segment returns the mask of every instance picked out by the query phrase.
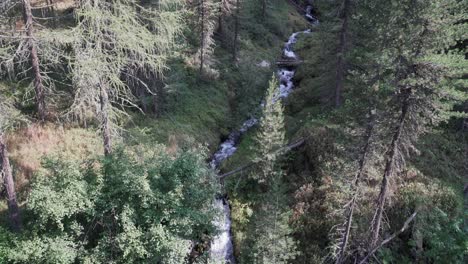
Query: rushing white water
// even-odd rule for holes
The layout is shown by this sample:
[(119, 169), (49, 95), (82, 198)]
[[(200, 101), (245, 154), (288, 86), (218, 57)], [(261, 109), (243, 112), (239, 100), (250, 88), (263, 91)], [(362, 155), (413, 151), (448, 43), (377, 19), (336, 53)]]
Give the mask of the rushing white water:
[[(210, 262), (229, 264), (234, 264), (235, 260), (233, 252), (233, 246), (231, 234), (231, 227), (230, 210), (228, 200), (224, 198), (215, 198), (214, 206), (224, 213), (214, 220), (214, 224), (217, 228), (219, 232), (217, 236), (215, 236), (211, 242), (210, 253)], [(232, 132), (225, 141), (221, 143), (219, 149), (214, 155), (210, 163), (211, 167), (215, 169), (225, 160), (234, 154), (237, 149), (237, 145), (242, 135), (259, 122), (257, 118), (251, 118), (244, 122), (240, 129)], [(295, 74), (295, 70), (287, 67), (278, 69), (277, 75), (280, 83), (277, 92), (273, 99), (275, 101), (288, 96), (292, 91), (294, 87), (293, 79)], [(297, 56), (292, 48), (297, 41), (298, 34), (307, 34), (311, 32), (309, 28), (308, 30), (293, 33), (285, 44), (283, 51), (283, 57), (287, 59), (296, 59)], [(307, 6), (305, 17), (312, 23), (316, 23), (317, 19), (312, 14), (312, 6)]]
[(238, 131), (234, 131), (229, 134), (228, 138), (223, 142), (221, 144), (218, 151), (214, 155), (210, 163), (211, 167), (214, 169), (218, 168), (222, 161), (233, 155), (237, 149), (236, 146), (242, 134), (246, 132), (252, 127), (258, 123), (257, 119), (252, 117), (243, 123), (242, 127)]
[(210, 258), (211, 262), (218, 263), (235, 264), (230, 228), (231, 228), (230, 209), (227, 200), (222, 198), (218, 198), (215, 202), (215, 207), (218, 209), (223, 211), (223, 215), (219, 215), (217, 219), (215, 219), (215, 223), (220, 233), (214, 238), (211, 244), (210, 253)]

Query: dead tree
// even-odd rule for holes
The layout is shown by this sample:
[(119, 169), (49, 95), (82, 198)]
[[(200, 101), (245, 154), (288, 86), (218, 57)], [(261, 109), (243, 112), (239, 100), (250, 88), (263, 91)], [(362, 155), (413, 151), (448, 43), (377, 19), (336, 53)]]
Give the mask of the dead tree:
[(402, 227), (397, 231), (381, 242), (381, 243), (370, 248), (369, 253), (358, 263), (361, 264), (365, 264), (370, 257), (374, 255), (376, 251), (391, 241), (406, 230), (407, 228), (408, 230), (409, 225), (415, 218), (418, 212), (416, 210), (404, 223)]
[(338, 264), (343, 263), (348, 243), (350, 236), (353, 219), (354, 210), (355, 208), (360, 191), (360, 186), (361, 180), (364, 174), (369, 152), (370, 152), (371, 140), (373, 132), (375, 120), (375, 112), (371, 109), (365, 135), (365, 143), (359, 161), (359, 165), (353, 185), (354, 191), (353, 197), (349, 203), (347, 210), (347, 213), (344, 225), (343, 224), (344, 229), (339, 242), (339, 250), (337, 254), (336, 261), (335, 263)]
[(233, 50), (233, 59), (234, 63), (237, 61), (238, 45), (239, 32), (239, 28), (240, 18), (239, 19), (240, 13), (240, 0), (236, 0), (236, 8), (234, 20), (234, 31)]
[(267, 8), (267, 0), (262, 0), (262, 17), (263, 19), (266, 18)]
[(369, 243), (369, 250), (376, 246), (380, 236), (380, 232), (384, 209), (387, 197), (388, 196), (389, 182), (395, 173), (397, 165), (396, 163), (399, 155), (399, 146), (405, 124), (406, 121), (409, 115), (411, 89), (402, 89), (401, 92), (402, 99), (401, 108), (401, 112), (399, 116), (396, 129), (393, 135), (391, 143), (387, 153), (387, 157), (384, 174), (380, 187), (380, 192), (377, 201), (377, 208), (372, 220), (371, 231), (371, 235)]
[(203, 72), (204, 62), (205, 59), (204, 56), (205, 50), (204, 48), (206, 44), (205, 42), (206, 26), (206, 10), (205, 1), (207, 0), (201, 0), (200, 3), (199, 7), (200, 25), (201, 29), (200, 30), (200, 53), (199, 57), (200, 61), (199, 72), (200, 76)]

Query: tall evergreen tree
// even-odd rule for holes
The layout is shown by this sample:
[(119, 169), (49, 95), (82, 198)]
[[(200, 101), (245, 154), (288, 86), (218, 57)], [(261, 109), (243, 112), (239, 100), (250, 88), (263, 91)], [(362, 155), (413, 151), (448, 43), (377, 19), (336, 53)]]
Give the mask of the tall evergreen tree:
[(199, 44), (194, 60), (195, 64), (198, 66), (199, 74), (202, 75), (208, 73), (208, 75), (215, 73), (214, 68), (214, 57), (213, 55), (215, 42), (213, 37), (215, 32), (218, 14), (222, 3), (218, 1), (212, 0), (197, 0), (192, 3), (192, 8), (195, 9), (195, 13), (197, 17), (197, 22), (196, 22), (198, 34)]
[(241, 0), (236, 0), (235, 3), (234, 23), (234, 37), (232, 51), (233, 61), (236, 62), (238, 58), (239, 40), (240, 28), (240, 20), (241, 20), (240, 16), (241, 4)]
[(36, 97), (36, 104), (38, 113), (41, 120), (45, 119), (46, 112), (45, 105), (45, 96), (44, 91), (43, 80), (41, 75), (41, 71), (39, 67), (39, 61), (37, 49), (36, 44), (34, 38), (34, 28), (33, 19), (30, 0), (22, 0), (23, 8), (23, 18), (25, 26), (27, 38), (27, 42), (30, 52), (31, 66), (34, 76), (34, 86)]
[(344, 84), (346, 65), (345, 56), (346, 58), (346, 49), (348, 44), (349, 24), (348, 20), (351, 14), (351, 0), (343, 0), (342, 7), (340, 11), (340, 17), (342, 22), (339, 34), (339, 41), (337, 55), (336, 73), (335, 96), (335, 106), (338, 107), (341, 105), (342, 96), (342, 92)]
[[(47, 113), (46, 102), (46, 95), (47, 89), (53, 86), (53, 80), (48, 76), (46, 72), (52, 70), (61, 63), (59, 59), (63, 57), (62, 51), (57, 49), (52, 54), (49, 49), (55, 45), (53, 38), (48, 38), (51, 32), (45, 27), (39, 24), (35, 19), (32, 12), (33, 7), (30, 0), (9, 0), (2, 3), (0, 7), (0, 21), (8, 21), (13, 28), (8, 28), (0, 26), (1, 35), (0, 40), (5, 48), (3, 55), (0, 51), (0, 63), (8, 73), (10, 79), (25, 77), (32, 79), (32, 86), (34, 89), (36, 110), (39, 118), (43, 122), (46, 118)], [(17, 6), (21, 7), (22, 21), (25, 30), (17, 30), (16, 19)]]
[(374, 130), (375, 122), (375, 110), (371, 109), (369, 113), (365, 135), (364, 144), (361, 151), (358, 163), (358, 166), (355, 178), (352, 183), (352, 194), (351, 199), (346, 206), (344, 211), (345, 217), (344, 223), (340, 226), (338, 240), (337, 248), (333, 255), (336, 264), (340, 264), (345, 262), (347, 255), (347, 249), (349, 242), (351, 239), (351, 230), (353, 223), (355, 211), (358, 206), (358, 199), (361, 192), (361, 182), (365, 175), (367, 165), (369, 161)]
[(72, 66), (73, 80), (76, 88), (75, 97), (71, 112), (79, 116), (91, 107), (98, 106), (95, 111), (100, 120), (104, 146), (104, 151), (107, 156), (112, 150), (112, 135), (115, 131), (117, 115), (123, 113), (118, 107), (136, 106), (134, 97), (122, 76), (140, 80), (136, 72), (143, 73), (149, 76), (161, 76), (166, 68), (166, 62), (174, 46), (176, 37), (181, 29), (181, 16), (178, 10), (181, 1), (162, 1), (153, 6), (140, 6), (136, 0), (116, 0), (111, 2), (100, 0), (84, 0), (76, 12), (79, 25), (74, 29), (75, 39), (74, 48), (75, 58)]
[(460, 36), (457, 18), (459, 1), (405, 1), (393, 2), (392, 8), (388, 8), (388, 1), (360, 1), (353, 9), (356, 14), (350, 21), (350, 29), (355, 36), (355, 43), (349, 50), (349, 63), (353, 69), (353, 82), (357, 85), (356, 77), (372, 78), (379, 96), (375, 97), (380, 109), (385, 112), (380, 118), (391, 124), (391, 128), (383, 126), (379, 128), (380, 137), (387, 138), (383, 135), (392, 135), (388, 142), (383, 176), (372, 222), (370, 236), (368, 243), (369, 250), (377, 246), (381, 238), (383, 216), (389, 197), (390, 185), (405, 167), (408, 152), (412, 151), (419, 136), (433, 126), (453, 115), (451, 111), (453, 104), (463, 100), (464, 95), (449, 83), (460, 72), (453, 67), (462, 57), (452, 52), (442, 52), (454, 44)]
[[(375, 136), (373, 143), (378, 151), (386, 149), (385, 158), (382, 165), (374, 156), (367, 167), (383, 165), (382, 171), (383, 175), (375, 205), (375, 210), (373, 216), (357, 215), (358, 223), (371, 222), (368, 236), (356, 233), (365, 230), (360, 227), (353, 231), (353, 211), (360, 203), (367, 204), (369, 198), (362, 197), (360, 202), (356, 201), (359, 186), (356, 181), (350, 186), (353, 192), (352, 199), (348, 201), (343, 212), (344, 222), (339, 228), (339, 238), (335, 250), (336, 264), (348, 261), (351, 254), (358, 259), (364, 244), (369, 253), (378, 246), (382, 240), (384, 215), (395, 184), (399, 182), (397, 178), (405, 168), (410, 152), (415, 152), (415, 146), (420, 135), (430, 130), (439, 123), (459, 114), (452, 111), (454, 103), (462, 102), (466, 95), (457, 86), (453, 80), (458, 80), (462, 75), (460, 68), (463, 58), (459, 52), (449, 51), (448, 47), (454, 46), (460, 38), (459, 12), (461, 3), (457, 1), (395, 1), (390, 3), (386, 1), (352, 1), (352, 16), (348, 16), (348, 38), (352, 36), (352, 45), (348, 45), (346, 51), (346, 63), (350, 70), (346, 76), (349, 86), (346, 92), (351, 98), (362, 98), (355, 95), (364, 96), (365, 100), (347, 103), (349, 107), (359, 106), (362, 114), (366, 108), (377, 108), (380, 114), (376, 116), (372, 132)], [(324, 34), (334, 30), (321, 25)], [(382, 169), (375, 167), (367, 170), (375, 173)], [(360, 155), (359, 164), (366, 165), (362, 162), (365, 156)], [(362, 174), (362, 165), (359, 165), (358, 175)]]
[(281, 101), (278, 94), (278, 82), (275, 76), (273, 76), (269, 83), (269, 86), (267, 91), (263, 108), (262, 116), (260, 120), (260, 124), (259, 131), (256, 138), (258, 147), (257, 154), (258, 152), (258, 158), (261, 169), (257, 179), (260, 182), (268, 182), (270, 176), (275, 170), (279, 156), (281, 155), (280, 149), (285, 143), (284, 119), (282, 102)]
[(258, 209), (255, 213), (253, 220), (255, 224), (252, 231), (252, 237), (255, 240), (251, 249), (252, 258), (250, 263), (263, 264), (283, 264), (290, 263), (298, 254), (296, 242), (292, 236), (293, 230), (289, 223), (291, 212), (287, 206), (287, 198), (282, 181), (282, 172), (278, 171), (272, 171), (269, 176), (269, 190), (263, 195), (258, 205)]
[(249, 251), (249, 256), (246, 256), (248, 262), (261, 264), (288, 263), (295, 258), (298, 253), (296, 247), (296, 243), (292, 235), (293, 231), (289, 224), (289, 220), (291, 213), (287, 205), (287, 198), (282, 181), (283, 173), (280, 167), (280, 163), (281, 147), (284, 146), (285, 140), (283, 109), (282, 103), (278, 93), (278, 82), (274, 75), (269, 83), (263, 108), (263, 115), (260, 121), (260, 127), (256, 138), (258, 149), (259, 170), (252, 175), (259, 175), (254, 177), (261, 183), (267, 186), (266, 192), (259, 195), (261, 198), (256, 205), (257, 209), (254, 216), (252, 230), (253, 237), (252, 247)]

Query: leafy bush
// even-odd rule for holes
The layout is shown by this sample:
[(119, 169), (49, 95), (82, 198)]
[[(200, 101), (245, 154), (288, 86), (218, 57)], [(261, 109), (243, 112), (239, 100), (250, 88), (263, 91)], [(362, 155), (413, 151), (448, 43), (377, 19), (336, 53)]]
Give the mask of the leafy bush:
[(143, 263), (182, 263), (189, 252), (192, 240), (200, 239), (203, 234), (214, 232), (211, 222), (214, 212), (211, 206), (217, 185), (212, 173), (206, 166), (204, 153), (200, 149), (181, 151), (172, 156), (168, 155), (162, 145), (151, 149), (144, 148), (133, 151), (116, 150), (110, 157), (99, 159), (91, 159), (81, 166), (56, 157), (49, 158), (43, 163), (44, 168), (33, 183), (27, 206), (26, 229), (21, 237), (8, 252), (8, 258), (15, 263)]

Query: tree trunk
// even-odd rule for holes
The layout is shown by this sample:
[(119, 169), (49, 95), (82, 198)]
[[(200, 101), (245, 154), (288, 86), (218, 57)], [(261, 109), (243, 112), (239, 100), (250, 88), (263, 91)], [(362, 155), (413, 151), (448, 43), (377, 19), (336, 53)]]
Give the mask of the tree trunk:
[(16, 195), (15, 186), (12, 173), (5, 141), (4, 136), (2, 132), (0, 132), (0, 157), (4, 188), (5, 188), (7, 197), (7, 202), (9, 215), (9, 219), (12, 231), (20, 231), (21, 227), (21, 219), (18, 205)]
[(24, 20), (27, 38), (27, 42), (30, 50), (31, 55), (30, 53), (33, 75), (34, 73), (34, 78), (33, 85), (34, 83), (36, 105), (40, 120), (44, 121), (46, 116), (44, 87), (41, 74), (39, 64), (39, 60), (38, 56), (37, 49), (34, 38), (33, 22), (33, 18), (31, 10), (30, 0), (22, 0), (23, 4), (23, 18)]
[(104, 86), (100, 84), (100, 99), (101, 115), (102, 121), (101, 119), (102, 132), (104, 148), (104, 152), (105, 156), (109, 155), (112, 151), (112, 146), (111, 137), (109, 115), (109, 105), (108, 94)]
[(205, 0), (201, 0), (200, 5), (200, 21), (201, 25), (200, 44), (200, 59), (199, 74), (202, 75), (203, 71), (204, 62), (205, 36)]
[(224, 4), (225, 6), (225, 1), (228, 1), (226, 0), (222, 0), (219, 7), (218, 24), (218, 33), (221, 39), (224, 41), (225, 36), (224, 35), (224, 18), (226, 14), (225, 15), (225, 11)]
[(381, 187), (377, 202), (377, 208), (373, 218), (372, 224), (371, 235), (369, 246), (369, 250), (376, 246), (379, 239), (382, 219), (387, 196), (388, 192), (390, 178), (393, 176), (395, 167), (395, 161), (397, 157), (398, 153), (398, 146), (408, 113), (409, 107), (409, 96), (411, 91), (407, 89), (402, 91), (404, 97), (402, 102), (401, 113), (399, 118), (397, 127), (395, 132), (389, 149), (383, 178), (381, 183)]
[(262, 0), (262, 17), (264, 18), (266, 17), (267, 1), (268, 0)]
[(344, 83), (345, 61), (345, 55), (347, 43), (348, 25), (348, 20), (350, 5), (350, 0), (344, 0), (343, 10), (341, 11), (342, 21), (342, 26), (340, 32), (340, 41), (338, 49), (337, 58), (336, 74), (335, 97), (335, 106), (338, 107), (341, 105), (341, 94), (343, 89)]
[(237, 60), (238, 39), (239, 31), (239, 23), (240, 5), (240, 0), (236, 0), (236, 6), (234, 32), (233, 51), (233, 62), (235, 63)]
[(366, 163), (369, 150), (371, 143), (375, 119), (375, 114), (372, 112), (375, 111), (371, 109), (368, 124), (366, 130), (365, 143), (359, 162), (359, 166), (354, 183), (354, 194), (350, 203), (344, 226), (345, 226), (345, 230), (341, 242), (339, 246), (339, 251), (335, 263), (338, 264), (343, 263), (347, 245), (349, 240), (350, 234), (353, 218), (354, 211), (359, 193), (360, 189), (360, 183), (365, 170)]
[(48, 11), (49, 15), (48, 16), (52, 17), (52, 20), (54, 27), (57, 26), (56, 15), (55, 9), (55, 5), (53, 1), (54, 0), (47, 0), (48, 5), (49, 7), (48, 6)]
[[(412, 236), (413, 240), (415, 243), (415, 247), (413, 251), (414, 263), (422, 263), (420, 264), (426, 263), (423, 259), (423, 255), (424, 249), (423, 244), (424, 246), (424, 237), (423, 233), (421, 229), (421, 220), (417, 217), (416, 217), (413, 223), (412, 232)], [(422, 211), (422, 206), (417, 204), (416, 211)]]

